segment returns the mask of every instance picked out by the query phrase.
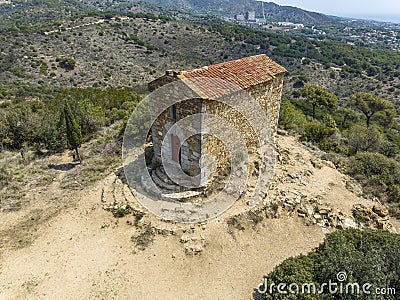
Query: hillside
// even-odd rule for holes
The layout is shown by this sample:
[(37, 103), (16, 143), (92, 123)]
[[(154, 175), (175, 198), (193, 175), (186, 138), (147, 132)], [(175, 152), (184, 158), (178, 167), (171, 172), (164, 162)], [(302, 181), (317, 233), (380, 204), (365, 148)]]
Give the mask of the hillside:
[(264, 3), (264, 13), (263, 15), (262, 5), (260, 1), (250, 0), (220, 0), (216, 1), (212, 0), (204, 0), (200, 1), (192, 0), (173, 1), (169, 0), (145, 0), (145, 2), (168, 8), (178, 8), (189, 12), (209, 14), (213, 14), (225, 17), (234, 17), (235, 14), (243, 14), (247, 11), (254, 11), (257, 18), (262, 18), (264, 14), (268, 21), (285, 22), (289, 22), (311, 24), (330, 24), (337, 23), (337, 20), (323, 14), (307, 11), (296, 7), (286, 6), (281, 6), (271, 2)]
[[(357, 92), (369, 92), (390, 101), (399, 109), (400, 81), (400, 53), (389, 50), (377, 50), (335, 41), (313, 39), (246, 27), (224, 21), (218, 18), (195, 15), (165, 9), (141, 3), (120, 3), (107, 13), (94, 7), (78, 11), (73, 0), (66, 10), (56, 10), (62, 2), (55, 2), (47, 8), (59, 16), (54, 20), (42, 20), (39, 9), (28, 16), (35, 22), (28, 24), (21, 18), (32, 6), (3, 7), (6, 18), (2, 18), (0, 58), (0, 98), (3, 102), (0, 113), (3, 120), (0, 132), (2, 148), (19, 149), (24, 143), (28, 146), (47, 147), (54, 150), (63, 145), (62, 133), (58, 128), (60, 109), (58, 105), (65, 97), (74, 101), (75, 111), (81, 111), (79, 118), (85, 128), (85, 139), (102, 126), (107, 126), (125, 117), (136, 103), (137, 97), (134, 91), (141, 93), (146, 92), (148, 82), (164, 74), (167, 69), (190, 69), (247, 56), (264, 53), (285, 67), (289, 71), (284, 81), (283, 98), (291, 101), (300, 96), (301, 88), (306, 85), (316, 85), (327, 89), (338, 97), (339, 109), (330, 113), (341, 130), (339, 138), (328, 143), (344, 155), (355, 154), (347, 147), (349, 97)], [(379, 126), (392, 148), (400, 145), (398, 121), (390, 125), (394, 109), (385, 116), (381, 114), (375, 125)], [(307, 119), (308, 107), (301, 101), (296, 104), (305, 114), (302, 119)], [(359, 122), (364, 118), (358, 110), (351, 113)], [(300, 130), (307, 130), (307, 120), (299, 129), (299, 123), (294, 127)], [(321, 122), (327, 112), (322, 110), (317, 117)], [(27, 111), (38, 115), (36, 119), (26, 115)], [(89, 117), (91, 124), (86, 123), (88, 110), (93, 114)], [(45, 130), (39, 121), (44, 117), (48, 118), (44, 122)], [(97, 110), (90, 111), (90, 105), (95, 105)], [(25, 120), (22, 125), (15, 120)], [(39, 101), (39, 106), (32, 100)]]
[[(381, 50), (371, 50), (365, 47), (355, 48), (344, 43), (312, 40), (302, 37), (292, 37), (244, 27), (211, 18), (167, 11), (160, 11), (141, 5), (136, 6), (132, 4), (121, 12), (84, 12), (54, 21), (36, 21), (29, 25), (18, 25), (19, 20), (15, 21), (9, 20), (2, 28), (0, 59), (0, 97), (6, 99), (37, 96), (32, 94), (35, 90), (46, 91), (46, 86), (52, 89), (59, 86), (70, 87), (143, 86), (148, 82), (162, 75), (167, 68), (187, 69), (199, 67), (214, 63), (256, 54), (265, 53), (286, 67), (289, 71), (288, 77), (285, 81), (285, 97), (290, 97), (299, 80), (304, 84), (308, 81), (324, 86), (342, 97), (346, 97), (357, 91), (374, 91), (384, 98), (395, 101), (400, 92), (399, 71), (399, 54), (393, 51)], [(62, 67), (59, 60), (71, 58), (74, 65), (69, 68)], [(22, 83), (29, 85), (29, 90), (24, 89)]]
[[(376, 232), (400, 233), (400, 53), (389, 49), (335, 40), (327, 40), (265, 28), (253, 28), (225, 21), (212, 15), (229, 16), (250, 9), (258, 10), (254, 1), (193, 1), (189, 0), (165, 1), (15, 0), (0, 7), (0, 299), (78, 299), (253, 299), (253, 292), (264, 276), (290, 257), (309, 253), (324, 241), (327, 234), (349, 228), (370, 229)], [(277, 162), (275, 175), (267, 196), (256, 208), (250, 208), (245, 195), (239, 198), (232, 207), (217, 218), (198, 224), (164, 222), (144, 209), (138, 200), (141, 193), (129, 188), (121, 165), (123, 135), (128, 123), (129, 117), (147, 93), (147, 83), (173, 69), (185, 70), (257, 54), (266, 54), (288, 70), (284, 82), (277, 139)], [(329, 29), (331, 17), (265, 2), (270, 20), (325, 24)], [(80, 164), (68, 149), (65, 115), (68, 106), (84, 139), (79, 150), (83, 160)]]
[[(0, 299), (61, 298), (68, 294), (70, 298), (161, 299), (250, 299), (261, 278), (284, 260), (292, 256), (309, 252), (323, 241), (325, 234), (340, 228), (356, 226), (351, 213), (357, 203), (372, 208), (376, 203), (361, 196), (360, 189), (350, 178), (342, 174), (330, 163), (322, 159), (319, 153), (299, 143), (296, 138), (278, 135), (279, 161), (275, 178), (266, 202), (256, 210), (248, 212), (246, 206), (239, 202), (234, 207), (219, 218), (201, 224), (187, 225), (162, 222), (147, 212), (140, 214), (142, 208), (121, 179), (120, 172), (92, 170), (97, 167), (91, 159), (82, 165), (73, 165), (67, 152), (49, 156), (41, 160), (40, 171), (30, 177), (26, 185), (22, 185), (26, 194), (21, 200), (21, 210), (1, 214), (0, 226)], [(93, 142), (84, 144), (82, 148), (83, 155), (94, 152), (109, 158), (114, 157), (98, 149), (108, 149), (101, 145), (113, 131), (108, 129), (98, 134)], [(14, 164), (15, 172), (28, 174), (38, 168), (37, 160), (24, 163), (14, 157), (7, 157), (10, 164)], [(108, 209), (129, 205), (135, 209), (116, 219)], [(383, 223), (392, 231), (400, 230), (400, 224), (392, 219)], [(100, 174), (102, 179), (91, 183), (87, 181)], [(304, 209), (312, 211), (308, 217), (298, 212)], [(342, 221), (335, 223), (327, 220), (336, 216)], [(323, 210), (329, 210), (329, 216), (324, 214)]]

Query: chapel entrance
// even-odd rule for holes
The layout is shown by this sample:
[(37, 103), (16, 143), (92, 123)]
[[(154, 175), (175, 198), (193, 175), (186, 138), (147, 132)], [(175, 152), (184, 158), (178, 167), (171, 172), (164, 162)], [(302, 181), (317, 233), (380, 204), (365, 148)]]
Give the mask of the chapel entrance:
[(171, 136), (172, 158), (172, 160), (178, 163), (181, 163), (181, 145), (179, 137), (173, 134)]

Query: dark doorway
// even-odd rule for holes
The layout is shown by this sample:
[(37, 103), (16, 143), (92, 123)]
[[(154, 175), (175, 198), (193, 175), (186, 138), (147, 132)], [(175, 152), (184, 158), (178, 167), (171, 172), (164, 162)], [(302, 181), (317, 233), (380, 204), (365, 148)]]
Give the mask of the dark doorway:
[(171, 137), (172, 156), (172, 160), (178, 163), (181, 163), (181, 149), (180, 140), (178, 136), (172, 134)]

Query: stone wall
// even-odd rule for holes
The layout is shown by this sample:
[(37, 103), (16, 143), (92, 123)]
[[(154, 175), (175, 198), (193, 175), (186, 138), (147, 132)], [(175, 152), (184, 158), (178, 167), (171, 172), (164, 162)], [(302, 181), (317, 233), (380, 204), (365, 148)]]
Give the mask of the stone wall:
[[(190, 176), (201, 174), (200, 179), (202, 185), (206, 183), (218, 172), (230, 165), (229, 149), (235, 149), (242, 143), (246, 149), (252, 151), (272, 141), (277, 129), (284, 75), (282, 73), (272, 80), (249, 88), (244, 92), (240, 92), (226, 96), (216, 101), (199, 99), (192, 91), (185, 91), (189, 88), (183, 82), (178, 82), (171, 92), (161, 94), (164, 99), (159, 99), (151, 105), (152, 116), (157, 115), (156, 111), (162, 111), (152, 127), (152, 135), (155, 155), (153, 160), (161, 162), (161, 152), (173, 164), (172, 155), (171, 134), (178, 136), (182, 144), (181, 149), (181, 167)], [(154, 90), (175, 80), (173, 76), (164, 76), (150, 84)], [(187, 99), (176, 104), (177, 117), (173, 120), (171, 104), (183, 100), (174, 98), (175, 93), (179, 98), (183, 93)], [(200, 113), (207, 116), (214, 116), (217, 118), (199, 117), (185, 122), (181, 119)], [(259, 140), (260, 133), (265, 130), (265, 121), (269, 126), (269, 135), (265, 136), (265, 140)], [(220, 138), (207, 134), (209, 128), (214, 128), (214, 133), (211, 129), (210, 133), (220, 135)], [(227, 126), (234, 128), (234, 133), (227, 130)], [(225, 146), (221, 139), (222, 139), (229, 142)], [(249, 93), (256, 101), (249, 98)], [(202, 131), (202, 135), (194, 135)]]
[(283, 87), (284, 74), (282, 74), (277, 76), (274, 80), (272, 94), (270, 103), (271, 103), (270, 109), (271, 127), (274, 137), (276, 133), (278, 128), (278, 125), (280, 109), (281, 100)]
[(260, 105), (264, 108), (267, 115), (270, 120), (269, 124), (272, 137), (276, 134), (278, 124), (280, 107), (280, 103), (282, 94), (284, 74), (280, 74), (275, 77), (272, 81), (264, 83), (248, 88), (246, 91), (250, 93), (251, 96), (255, 98)]
[(172, 149), (171, 136), (174, 135), (178, 137), (181, 143), (181, 165), (183, 170), (190, 176), (194, 176), (200, 173), (201, 140), (201, 136), (195, 134), (201, 131), (201, 121), (199, 117), (186, 121), (181, 119), (200, 113), (201, 107), (201, 103), (199, 99), (184, 100), (176, 104), (176, 119), (173, 119), (172, 106), (168, 107), (154, 122), (152, 128), (152, 135), (154, 150), (154, 160), (161, 163), (161, 153), (169, 163), (177, 163), (172, 160)]
[[(229, 99), (222, 99), (222, 102), (218, 101), (203, 100), (203, 112), (215, 116), (224, 120), (232, 126), (240, 135), (246, 146), (247, 150), (254, 151), (266, 143), (273, 141), (277, 128), (279, 116), (280, 104), (283, 82), (283, 74), (272, 81), (253, 86), (246, 90), (258, 103), (260, 107), (252, 107), (251, 102), (252, 99), (248, 99), (244, 93), (229, 96)], [(224, 135), (229, 144), (225, 145), (218, 138), (208, 135), (203, 137), (202, 142), (202, 156), (201, 160), (202, 176), (208, 179), (213, 177), (215, 173), (226, 168), (230, 164), (229, 149), (233, 149), (239, 145), (237, 138), (226, 131)], [(264, 140), (260, 140), (261, 132), (262, 128), (256, 127), (265, 123), (266, 120), (268, 123), (269, 136)], [(203, 129), (211, 124), (202, 123)], [(219, 127), (212, 123), (211, 127)], [(221, 122), (220, 127), (222, 132), (223, 127)], [(228, 103), (232, 104), (235, 108), (228, 105)]]
[(234, 105), (241, 102), (243, 95), (239, 95), (234, 95), (229, 99), (224, 99), (225, 102), (206, 100), (203, 101), (203, 112), (209, 115), (215, 116), (215, 118), (205, 119), (202, 125), (204, 130), (212, 134), (203, 136), (202, 143), (202, 157), (201, 161), (202, 177), (209, 179), (213, 177), (216, 173), (228, 168), (231, 160), (229, 153), (242, 147), (244, 152), (249, 149), (258, 147), (258, 137), (252, 125), (243, 113), (238, 107), (234, 108), (227, 103)]
[(149, 83), (148, 86), (149, 91), (152, 92), (164, 85), (171, 83), (178, 80), (178, 79), (175, 75), (174, 77), (174, 72), (176, 73), (176, 71), (171, 71), (167, 71), (165, 75)]

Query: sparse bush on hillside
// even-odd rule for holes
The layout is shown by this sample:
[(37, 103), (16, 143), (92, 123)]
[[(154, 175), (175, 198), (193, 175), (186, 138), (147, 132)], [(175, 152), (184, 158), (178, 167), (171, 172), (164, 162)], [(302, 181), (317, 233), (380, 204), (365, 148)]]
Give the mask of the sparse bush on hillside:
[(284, 129), (291, 130), (301, 128), (303, 128), (305, 123), (306, 123), (306, 118), (303, 112), (295, 107), (290, 101), (284, 99), (281, 103), (281, 108), (279, 118), (279, 126), (283, 128)]
[(306, 140), (318, 144), (329, 137), (337, 131), (333, 128), (329, 127), (317, 120), (313, 120), (311, 121), (310, 121), (305, 124), (304, 131), (302, 137)]
[(371, 178), (376, 177), (384, 181), (387, 185), (396, 184), (400, 184), (400, 164), (397, 160), (390, 158), (378, 153), (374, 153), (362, 152), (364, 153), (359, 153), (352, 158), (352, 165), (350, 169), (350, 173), (357, 177), (366, 178)]
[(63, 57), (61, 58), (57, 58), (56, 60), (59, 64), (60, 67), (66, 70), (73, 70), (75, 68), (76, 64), (75, 60), (72, 58), (67, 57)]
[(367, 128), (365, 125), (354, 125), (349, 131), (347, 135), (348, 141), (349, 146), (353, 149), (354, 153), (361, 152), (378, 152), (385, 140), (382, 134), (374, 127)]
[(365, 189), (365, 192), (370, 193), (380, 198), (389, 202), (396, 203), (400, 200), (400, 162), (394, 159), (389, 158), (379, 153), (362, 152), (351, 158), (351, 162), (349, 170), (349, 174), (361, 182)]

